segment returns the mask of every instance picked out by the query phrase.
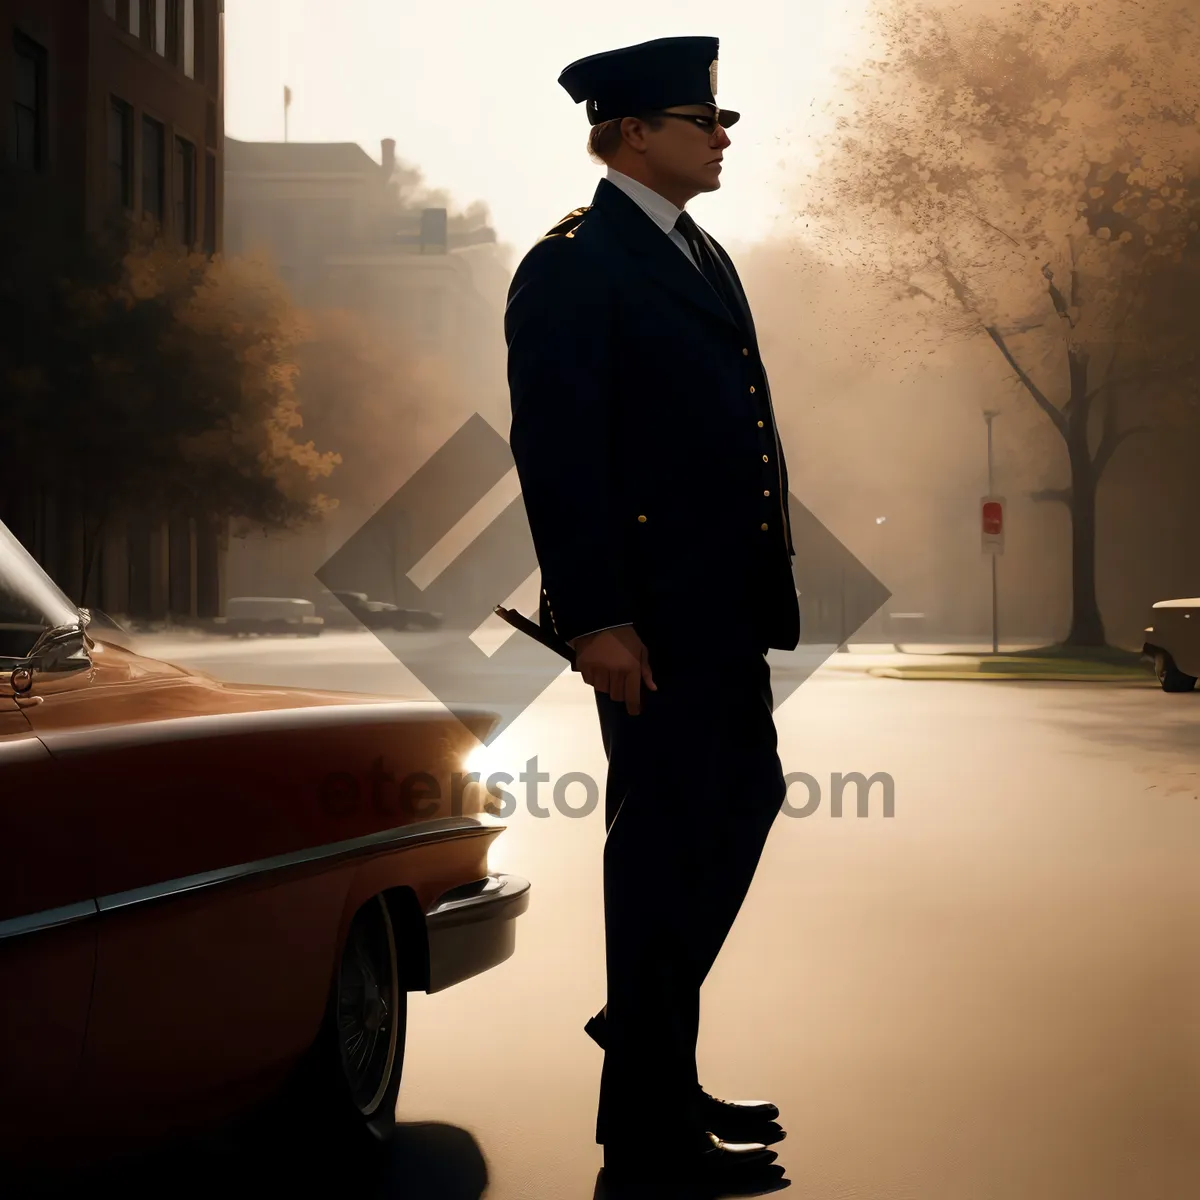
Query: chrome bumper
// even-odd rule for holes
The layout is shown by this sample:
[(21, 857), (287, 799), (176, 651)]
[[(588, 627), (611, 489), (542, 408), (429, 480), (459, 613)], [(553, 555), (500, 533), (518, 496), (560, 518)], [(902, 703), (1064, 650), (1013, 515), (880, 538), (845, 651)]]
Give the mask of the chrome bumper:
[(444, 893), (426, 914), (429, 967), (427, 993), (437, 992), (500, 964), (512, 955), (515, 944), (515, 919), (528, 908), (530, 882), (514, 875), (494, 874)]

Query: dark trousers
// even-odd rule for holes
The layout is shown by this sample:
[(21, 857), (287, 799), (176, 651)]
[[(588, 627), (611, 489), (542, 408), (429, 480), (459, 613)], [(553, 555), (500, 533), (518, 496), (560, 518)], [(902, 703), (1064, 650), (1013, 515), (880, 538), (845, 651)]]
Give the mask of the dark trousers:
[(685, 1138), (696, 1133), (694, 1108), (699, 1096), (696, 1059), (700, 990), (745, 897), (785, 791), (773, 716), (769, 666), (761, 651), (733, 656), (714, 669), (710, 662), (671, 664), (650, 659), (658, 691), (642, 687), (643, 709), (636, 717), (602, 692), (595, 693), (608, 765), (603, 873), (607, 979), (606, 1045), (597, 1118), (597, 1142), (609, 1143), (646, 1136), (646, 1107), (653, 1105), (656, 1129)]

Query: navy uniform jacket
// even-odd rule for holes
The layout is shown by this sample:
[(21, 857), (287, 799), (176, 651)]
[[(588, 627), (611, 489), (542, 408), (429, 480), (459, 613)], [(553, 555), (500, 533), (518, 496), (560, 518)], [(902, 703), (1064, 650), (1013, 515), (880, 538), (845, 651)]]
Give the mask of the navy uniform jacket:
[(542, 579), (539, 623), (560, 640), (630, 621), (653, 655), (699, 649), (796, 648), (800, 615), (792, 575), (787, 471), (748, 306), (732, 263), (717, 242), (708, 241), (735, 281), (740, 311), (732, 314), (708, 282), (628, 195), (601, 179), (591, 206), (569, 214), (525, 255), (510, 286), (505, 318), (512, 417), (510, 440)]

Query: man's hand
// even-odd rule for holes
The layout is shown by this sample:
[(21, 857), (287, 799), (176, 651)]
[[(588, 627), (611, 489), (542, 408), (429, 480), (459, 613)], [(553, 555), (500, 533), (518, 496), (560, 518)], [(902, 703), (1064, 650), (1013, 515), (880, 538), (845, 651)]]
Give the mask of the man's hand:
[(576, 666), (585, 682), (619, 702), (625, 702), (629, 715), (638, 715), (641, 710), (641, 687), (643, 680), (651, 690), (657, 690), (650, 670), (647, 648), (630, 625), (585, 635), (570, 642), (576, 653)]

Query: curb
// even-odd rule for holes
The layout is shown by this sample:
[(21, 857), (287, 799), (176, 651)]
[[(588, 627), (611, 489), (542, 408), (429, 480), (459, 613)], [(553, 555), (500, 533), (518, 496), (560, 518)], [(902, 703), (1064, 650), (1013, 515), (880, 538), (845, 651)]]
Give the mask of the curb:
[(1081, 682), (1119, 684), (1137, 687), (1159, 687), (1157, 680), (1132, 671), (1124, 673), (1086, 672), (1012, 672), (976, 670), (947, 670), (911, 668), (869, 667), (864, 672), (874, 677), (909, 680), (1014, 681), (1047, 682)]

